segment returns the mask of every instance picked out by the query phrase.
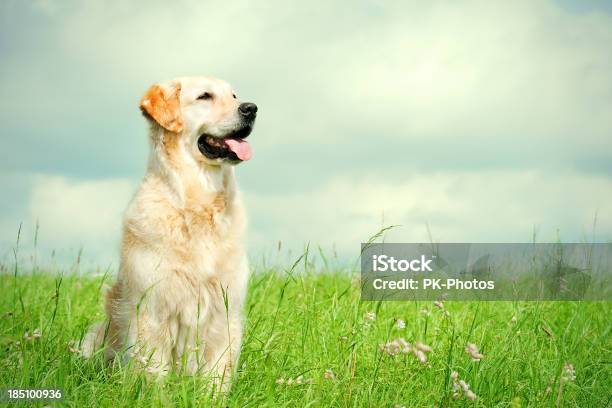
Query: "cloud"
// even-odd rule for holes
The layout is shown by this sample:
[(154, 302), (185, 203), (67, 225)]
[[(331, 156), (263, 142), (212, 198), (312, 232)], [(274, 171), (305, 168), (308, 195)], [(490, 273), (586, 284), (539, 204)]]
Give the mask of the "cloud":
[(552, 174), (530, 171), (489, 171), (479, 172), (424, 173), (392, 179), (384, 177), (359, 179), (351, 176), (340, 177), (323, 184), (318, 189), (287, 194), (247, 194), (247, 200), (252, 218), (252, 243), (281, 241), (296, 251), (308, 242), (329, 248), (334, 247), (345, 256), (358, 253), (360, 243), (366, 241), (383, 226), (401, 225), (387, 234), (387, 242), (428, 242), (432, 239), (438, 242), (531, 242), (535, 231), (537, 242), (612, 240), (612, 215), (607, 211), (612, 200), (612, 181), (608, 178), (596, 175)]
[[(52, 42), (47, 55), (37, 47), (26, 54), (8, 55), (0, 87), (14, 98), (3, 110), (7, 125), (17, 127), (34, 113), (41, 121), (25, 125), (24, 136), (9, 142), (22, 152), (35, 141), (54, 151), (95, 150), (109, 163), (104, 170), (71, 156), (89, 176), (104, 177), (122, 170), (136, 177), (144, 160), (144, 127), (136, 108), (138, 98), (150, 83), (183, 74), (211, 73), (231, 80), (242, 97), (257, 101), (261, 113), (254, 138), (255, 151), (265, 151), (272, 161), (282, 161), (290, 152), (331, 150), (338, 153), (325, 166), (340, 167), (355, 166), (352, 160), (374, 149), (383, 152), (406, 150), (413, 152), (409, 165), (421, 170), (431, 167), (431, 152), (442, 157), (435, 169), (473, 169), (481, 167), (563, 168), (610, 173), (612, 117), (612, 15), (601, 12), (573, 13), (552, 2), (390, 2), (379, 5), (362, 3), (348, 11), (342, 2), (286, 4), (279, 1), (256, 5), (249, 1), (228, 4), (182, 1), (169, 8), (165, 2), (151, 2), (146, 6), (115, 1), (62, 3), (62, 12), (48, 18), (49, 32), (40, 33), (40, 41)], [(291, 162), (301, 164), (292, 175), (307, 183), (311, 173), (313, 157), (292, 154)], [(49, 162), (42, 171), (76, 172)], [(23, 162), (8, 158), (3, 165), (23, 168)], [(268, 167), (255, 165), (254, 171), (261, 179)], [(54, 134), (53, 142), (40, 138), (41, 131)], [(49, 161), (43, 156), (32, 165), (41, 166)], [(38, 95), (53, 95), (53, 105)], [(39, 69), (41, 59), (47, 62), (44, 74)], [(82, 136), (85, 125), (89, 131), (86, 138)]]
[(65, 178), (60, 176), (35, 175), (28, 177), (19, 177), (15, 178), (29, 191), (25, 199), (27, 203), (23, 211), (3, 216), (0, 224), (4, 225), (1, 240), (7, 245), (13, 246), (19, 223), (22, 224), (21, 246), (25, 254), (33, 251), (35, 230), (38, 224), (38, 249), (44, 259), (48, 260), (54, 250), (58, 261), (64, 264), (74, 261), (76, 254), (82, 249), (86, 260), (100, 262), (100, 267), (110, 263), (117, 264), (117, 259), (121, 229), (122, 214), (134, 191), (134, 183), (126, 179), (82, 180)]
[(42, 228), (47, 230), (47, 234), (52, 234), (53, 239), (62, 242), (71, 242), (81, 244), (114, 241), (119, 236), (122, 214), (133, 192), (134, 186), (129, 180), (120, 179), (75, 181), (66, 179), (62, 177), (47, 177), (43, 176), (36, 179), (32, 188), (30, 207), (30, 215), (32, 219), (38, 219)]

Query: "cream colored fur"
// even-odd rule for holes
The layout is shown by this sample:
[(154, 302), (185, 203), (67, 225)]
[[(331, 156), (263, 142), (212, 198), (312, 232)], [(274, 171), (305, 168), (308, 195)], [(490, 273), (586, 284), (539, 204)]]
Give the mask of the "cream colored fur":
[[(182, 78), (152, 87), (141, 102), (141, 107), (151, 123), (150, 138), (151, 151), (147, 172), (124, 216), (120, 267), (116, 282), (108, 292), (106, 305), (107, 321), (94, 326), (81, 343), (83, 356), (90, 356), (104, 344), (106, 359), (119, 354), (125, 359), (132, 358), (135, 364), (150, 372), (165, 373), (174, 367), (190, 374), (202, 373), (212, 375), (216, 383), (226, 390), (240, 353), (243, 322), (242, 312), (248, 276), (248, 264), (243, 244), (246, 222), (245, 215), (234, 177), (234, 166), (220, 159), (209, 160), (197, 150), (197, 139), (203, 132), (221, 137), (232, 128), (239, 119), (237, 112), (238, 102), (229, 85), (217, 79), (201, 77), (197, 78)], [(204, 90), (213, 94), (215, 99), (203, 104), (197, 98)]]

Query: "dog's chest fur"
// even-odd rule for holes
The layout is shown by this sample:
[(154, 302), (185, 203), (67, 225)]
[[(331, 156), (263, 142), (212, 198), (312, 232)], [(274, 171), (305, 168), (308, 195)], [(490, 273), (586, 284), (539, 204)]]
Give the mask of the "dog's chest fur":
[(127, 256), (134, 256), (134, 249), (146, 249), (147, 254), (154, 253), (158, 255), (161, 267), (151, 275), (161, 278), (176, 278), (185, 280), (189, 285), (196, 288), (201, 285), (208, 286), (212, 280), (221, 282), (232, 279), (244, 255), (242, 245), (245, 226), (244, 210), (234, 187), (233, 174), (223, 174), (222, 188), (216, 191), (206, 191), (205, 186), (197, 177), (186, 177), (184, 173), (174, 182), (179, 188), (170, 184), (167, 179), (154, 174), (148, 174), (125, 214), (124, 225), (123, 254)]

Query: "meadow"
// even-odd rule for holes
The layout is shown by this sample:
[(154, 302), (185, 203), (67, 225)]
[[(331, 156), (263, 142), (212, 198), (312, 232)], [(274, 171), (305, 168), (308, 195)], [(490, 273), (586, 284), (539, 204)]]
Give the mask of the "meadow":
[(606, 302), (360, 302), (359, 279), (346, 271), (309, 268), (307, 263), (286, 267), (259, 268), (251, 277), (246, 311), (246, 330), (239, 366), (229, 395), (212, 397), (206, 378), (172, 374), (155, 381), (128, 366), (103, 362), (101, 357), (84, 360), (71, 340), (80, 338), (91, 323), (103, 319), (102, 301), (106, 285), (113, 279), (109, 274), (53, 274), (42, 271), (23, 271), (4, 266), (0, 279), (0, 349), (0, 387), (63, 389), (64, 402), (13, 403), (9, 406), (34, 406), (193, 407), (197, 406), (266, 407), (463, 407), (532, 407), (550, 406), (609, 407), (612, 402), (611, 305)]

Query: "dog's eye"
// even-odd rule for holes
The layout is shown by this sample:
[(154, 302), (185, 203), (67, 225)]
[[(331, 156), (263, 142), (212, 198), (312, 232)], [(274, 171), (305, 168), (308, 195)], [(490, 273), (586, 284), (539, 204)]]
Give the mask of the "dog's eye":
[(232, 95), (234, 99), (237, 99), (236, 95), (234, 92)]
[(198, 97), (197, 99), (200, 100), (207, 100), (212, 99), (212, 94), (209, 93), (209, 92), (205, 92), (199, 96)]

